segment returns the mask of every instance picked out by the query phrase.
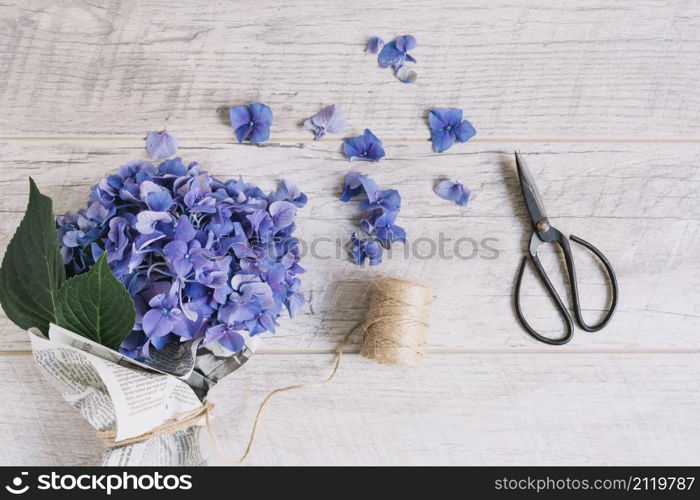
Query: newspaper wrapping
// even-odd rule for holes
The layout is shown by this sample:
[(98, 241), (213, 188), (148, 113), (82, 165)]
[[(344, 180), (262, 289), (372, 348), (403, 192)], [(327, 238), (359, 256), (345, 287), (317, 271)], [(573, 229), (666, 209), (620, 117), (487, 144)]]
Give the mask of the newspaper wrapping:
[(222, 348), (200, 346), (197, 341), (169, 345), (151, 355), (147, 362), (138, 362), (67, 330), (52, 324), (46, 337), (36, 330), (29, 331), (33, 355), (41, 370), (53, 385), (58, 388), (67, 402), (79, 409), (83, 417), (98, 431), (116, 430), (115, 447), (107, 450), (102, 465), (119, 466), (197, 466), (218, 463), (220, 460), (202, 419), (192, 425), (169, 434), (153, 437), (136, 443), (119, 446), (119, 442), (142, 436), (160, 425), (201, 407), (210, 389), (222, 378), (238, 368), (250, 358), (258, 343), (258, 337), (246, 338), (245, 348), (234, 354)]

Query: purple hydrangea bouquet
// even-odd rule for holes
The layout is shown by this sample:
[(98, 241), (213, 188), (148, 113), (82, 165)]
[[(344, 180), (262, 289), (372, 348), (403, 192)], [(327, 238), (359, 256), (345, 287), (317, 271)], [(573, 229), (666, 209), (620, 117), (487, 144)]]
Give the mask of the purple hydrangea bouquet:
[[(8, 246), (0, 271), (0, 302), (9, 319), (30, 333), (35, 359), (68, 400), (77, 407), (97, 430), (111, 432), (105, 464), (180, 465), (203, 463), (196, 424), (209, 409), (206, 397), (210, 387), (251, 357), (258, 334), (275, 331), (278, 318), (286, 313), (293, 317), (305, 303), (298, 274), (302, 273), (298, 240), (294, 237), (296, 211), (306, 204), (307, 198), (292, 182), (284, 181), (270, 194), (240, 179), (222, 181), (202, 170), (196, 162), (185, 165), (179, 157), (156, 164), (141, 160), (130, 162), (92, 187), (86, 208), (54, 218), (51, 199), (43, 195), (30, 178), (30, 198), (25, 216)], [(168, 433), (158, 432), (164, 424), (183, 418), (183, 425)], [(190, 452), (161, 461), (168, 451), (185, 446)], [(134, 398), (134, 387), (139, 387), (139, 398)]]
[(134, 358), (147, 358), (151, 349), (162, 349), (166, 344), (200, 339), (204, 345), (215, 342), (235, 353), (244, 347), (244, 336), (254, 336), (267, 331), (274, 332), (276, 320), (286, 308), (293, 317), (305, 302), (297, 274), (301, 273), (298, 242), (294, 237), (296, 210), (306, 204), (306, 196), (292, 183), (283, 180), (276, 192), (266, 194), (258, 187), (240, 180), (221, 181), (205, 172), (195, 162), (185, 166), (179, 157), (155, 165), (145, 161), (135, 161), (120, 168), (118, 173), (102, 180), (92, 188), (87, 208), (58, 218), (58, 231), (62, 258), (69, 275), (79, 275), (90, 269), (103, 252), (114, 275), (125, 287), (134, 302), (136, 317), (133, 331), (121, 342), (120, 351)]

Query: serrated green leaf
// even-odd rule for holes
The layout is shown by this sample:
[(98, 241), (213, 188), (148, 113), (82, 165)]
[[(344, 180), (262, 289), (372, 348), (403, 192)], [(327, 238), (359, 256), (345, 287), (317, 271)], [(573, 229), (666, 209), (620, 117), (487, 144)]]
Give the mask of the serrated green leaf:
[(23, 329), (35, 327), (47, 334), (50, 322), (56, 322), (56, 297), (59, 289), (66, 280), (65, 270), (60, 253), (51, 199), (40, 193), (34, 181), (30, 178), (30, 192), (29, 201), (25, 214), (8, 246), (0, 268), (0, 304), (10, 320)]
[(117, 350), (122, 342), (133, 330), (135, 319), (135, 310), (133, 301), (125, 287), (115, 278), (106, 261), (106, 253), (103, 253), (95, 264), (88, 272), (69, 279), (60, 290), (57, 299), (57, 324), (62, 327), (108, 347)]

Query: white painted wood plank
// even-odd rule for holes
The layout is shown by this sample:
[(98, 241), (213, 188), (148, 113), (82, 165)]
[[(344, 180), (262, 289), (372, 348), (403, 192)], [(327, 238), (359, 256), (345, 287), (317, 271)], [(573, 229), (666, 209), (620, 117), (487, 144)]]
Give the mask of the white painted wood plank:
[[(519, 144), (466, 144), (445, 155), (435, 155), (423, 144), (387, 144), (388, 158), (378, 165), (350, 163), (343, 159), (334, 143), (257, 148), (226, 143), (184, 143), (180, 151), (186, 160), (196, 160), (223, 179), (240, 175), (270, 190), (280, 177), (293, 180), (309, 193), (310, 203), (299, 214), (299, 236), (310, 246), (315, 240), (317, 254), (305, 256), (304, 289), (311, 303), (295, 321), (283, 321), (278, 334), (263, 345), (268, 350), (333, 350), (348, 329), (365, 314), (370, 280), (387, 274), (428, 283), (434, 290), (435, 308), (429, 338), (431, 349), (500, 350), (504, 349), (539, 350), (547, 347), (529, 338), (516, 321), (512, 309), (512, 287), (529, 229), (510, 151)], [(552, 143), (524, 149), (540, 186), (554, 225), (590, 240), (607, 254), (617, 271), (621, 289), (620, 307), (610, 327), (597, 334), (578, 333), (572, 343), (559, 349), (586, 350), (700, 350), (700, 264), (696, 256), (700, 246), (700, 147), (693, 145), (566, 144)], [(4, 173), (0, 185), (0, 239), (7, 241), (16, 228), (27, 201), (27, 176), (33, 176), (42, 190), (55, 199), (58, 214), (84, 205), (90, 185), (125, 162), (144, 155), (142, 141), (41, 141), (0, 143), (0, 159)], [(337, 199), (345, 172), (357, 168), (372, 175), (381, 186), (400, 188), (404, 202), (398, 222), (408, 230), (410, 252), (407, 258), (400, 244), (382, 266), (362, 269), (348, 262), (342, 250), (336, 258), (333, 241), (346, 242), (360, 214), (355, 204), (344, 205)], [(586, 317), (593, 320), (605, 306), (606, 281), (586, 252), (574, 247)], [(533, 323), (556, 334), (562, 327), (543, 289), (528, 270), (525, 309)], [(474, 189), (474, 198), (465, 209), (438, 198), (431, 190), (435, 182), (444, 177), (458, 178)], [(479, 242), (479, 253), (467, 261), (454, 257), (454, 241), (461, 237), (496, 239), (486, 243), (499, 251), (498, 258), (490, 261), (492, 253)], [(28, 350), (25, 334), (3, 318), (0, 323), (0, 349)], [(453, 241), (446, 243), (444, 257), (427, 258), (431, 239), (439, 243), (441, 234)], [(472, 255), (472, 243), (461, 244), (462, 256)], [(557, 261), (549, 259), (552, 272)]]
[[(594, 354), (483, 354), (479, 355), (429, 355), (423, 366), (414, 369), (381, 366), (354, 355), (347, 356), (335, 382), (321, 389), (284, 393), (270, 404), (260, 427), (257, 443), (248, 463), (254, 465), (426, 464), (523, 465), (692, 465), (700, 461), (700, 423), (696, 417), (700, 408), (700, 366), (698, 355)], [(89, 428), (40, 375), (30, 356), (0, 356), (0, 372), (4, 405), (0, 406), (0, 432), (3, 436), (2, 465), (91, 465), (100, 459), (100, 446)], [(216, 404), (213, 427), (230, 455), (240, 454), (257, 406), (268, 391), (281, 385), (322, 379), (330, 369), (332, 355), (257, 355), (243, 369), (216, 387), (210, 399)]]
[[(413, 0), (358, 1), (234, 2), (190, 1), (176, 6), (165, 0), (141, 2), (5, 1), (0, 8), (0, 67), (4, 69), (0, 87), (0, 135), (40, 136), (125, 134), (134, 137), (167, 125), (182, 135), (230, 137), (225, 107), (262, 99), (277, 113), (272, 138), (310, 138), (298, 124), (324, 104), (337, 103), (347, 112), (351, 134), (368, 127), (384, 138), (428, 138), (425, 114), (432, 107), (461, 106), (479, 131), (479, 137), (654, 137), (696, 139), (700, 113), (700, 74), (695, 63), (700, 47), (700, 4), (688, 1), (582, 0), (561, 5), (545, 0), (512, 0), (508, 2), (447, 0), (438, 3)], [(378, 67), (374, 56), (363, 54), (365, 38), (377, 34), (387, 39), (407, 32), (417, 36), (418, 83), (406, 86)]]

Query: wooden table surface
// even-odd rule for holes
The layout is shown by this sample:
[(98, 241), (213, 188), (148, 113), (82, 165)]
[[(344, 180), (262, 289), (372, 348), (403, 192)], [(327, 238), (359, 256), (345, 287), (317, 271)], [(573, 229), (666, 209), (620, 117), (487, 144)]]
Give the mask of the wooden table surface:
[[(367, 309), (369, 282), (382, 275), (415, 279), (432, 286), (435, 307), (429, 334), (429, 352), (421, 368), (383, 367), (358, 356), (355, 340), (335, 382), (324, 388), (281, 395), (268, 408), (249, 464), (696, 464), (700, 463), (700, 5), (696, 1), (418, 1), (410, 0), (257, 2), (65, 1), (5, 0), (0, 7), (0, 237), (4, 248), (26, 208), (29, 175), (54, 199), (57, 214), (82, 207), (91, 184), (133, 158), (145, 158), (144, 133), (165, 127), (181, 139), (180, 155), (225, 178), (243, 176), (269, 190), (281, 178), (293, 179), (311, 199), (298, 218), (301, 238), (318, 242), (315, 255), (305, 256), (304, 290), (310, 300), (300, 318), (286, 321), (247, 365), (214, 389), (216, 433), (232, 455), (240, 453), (261, 397), (276, 386), (325, 378), (340, 340)], [(526, 154), (555, 226), (590, 240), (610, 257), (620, 281), (620, 307), (608, 328), (594, 335), (578, 330), (571, 344), (552, 348), (529, 338), (514, 318), (512, 290), (529, 229), (511, 153), (516, 147)], [(0, 318), (1, 464), (66, 465), (99, 463), (101, 448), (91, 429), (43, 378), (31, 358), (27, 336), (4, 317)], [(346, 241), (357, 219), (357, 206), (338, 202), (344, 174), (356, 168), (372, 175), (381, 186), (399, 188), (405, 202), (398, 221), (409, 232), (408, 254), (400, 247), (379, 267), (361, 268), (334, 254), (334, 241)], [(298, 124), (330, 102), (347, 112), (350, 136), (370, 127), (385, 143), (386, 157), (380, 164), (348, 163), (341, 154), (341, 137), (316, 142)], [(362, 51), (368, 36), (392, 37), (409, 33), (417, 37), (418, 82), (405, 86)], [(227, 121), (227, 106), (263, 100), (276, 113), (271, 139), (263, 148), (236, 144)], [(426, 115), (433, 107), (460, 107), (479, 132), (475, 138), (440, 155), (431, 151)], [(591, 321), (602, 314), (607, 288), (602, 273), (585, 251), (575, 249), (585, 316)], [(524, 308), (534, 323), (555, 335), (562, 327), (546, 294), (529, 270)], [(431, 189), (442, 177), (456, 177), (473, 189), (473, 200), (463, 208), (436, 198)], [(477, 241), (477, 252), (463, 239), (459, 259), (452, 250), (458, 237)], [(430, 256), (430, 241), (441, 241), (446, 252)], [(558, 266), (555, 254), (548, 254), (548, 268)]]

